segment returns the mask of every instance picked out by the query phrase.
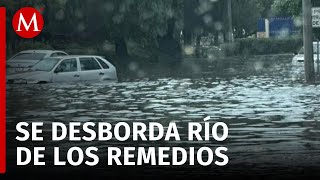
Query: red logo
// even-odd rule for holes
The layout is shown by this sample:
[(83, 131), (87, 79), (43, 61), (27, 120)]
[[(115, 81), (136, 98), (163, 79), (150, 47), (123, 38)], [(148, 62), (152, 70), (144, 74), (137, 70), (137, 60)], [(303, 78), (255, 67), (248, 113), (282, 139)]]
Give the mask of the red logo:
[(42, 15), (37, 9), (29, 7), (24, 7), (17, 11), (13, 17), (12, 24), (14, 30), (20, 37), (25, 38), (33, 38), (40, 34), (43, 29), (44, 23), (44, 21)]

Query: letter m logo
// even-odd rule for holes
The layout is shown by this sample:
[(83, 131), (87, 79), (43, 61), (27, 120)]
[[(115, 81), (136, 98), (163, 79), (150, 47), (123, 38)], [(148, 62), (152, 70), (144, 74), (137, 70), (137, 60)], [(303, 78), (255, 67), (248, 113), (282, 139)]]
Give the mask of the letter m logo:
[(33, 31), (40, 31), (38, 27), (38, 23), (36, 17), (36, 13), (34, 13), (28, 25), (22, 13), (20, 13), (19, 21), (18, 25), (18, 29), (15, 31), (20, 31), (18, 32), (22, 31), (21, 29), (21, 25), (23, 25), (26, 31), (29, 31), (29, 29), (32, 23), (33, 25)]
[(13, 18), (12, 23), (13, 28), (17, 35), (18, 35), (23, 38), (33, 38), (40, 34), (43, 28), (44, 24), (43, 18), (42, 15), (37, 9), (29, 7), (24, 7), (26, 8), (22, 8), (16, 12)]

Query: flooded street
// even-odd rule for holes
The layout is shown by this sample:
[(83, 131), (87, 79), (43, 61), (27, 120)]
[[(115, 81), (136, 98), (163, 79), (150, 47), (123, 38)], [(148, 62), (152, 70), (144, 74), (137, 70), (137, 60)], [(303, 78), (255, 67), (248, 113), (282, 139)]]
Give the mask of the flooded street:
[[(320, 86), (313, 86), (305, 85), (298, 80), (293, 79), (289, 62), (273, 62), (268, 67), (243, 74), (243, 69), (253, 69), (254, 64), (243, 66), (238, 66), (232, 69), (228, 66), (223, 70), (230, 73), (222, 77), (210, 75), (219, 69), (201, 69), (200, 76), (190, 78), (188, 72), (186, 77), (135, 78), (135, 79), (123, 77), (120, 82), (99, 83), (27, 85), (11, 85), (7, 87), (7, 122), (9, 137), (9, 151), (15, 151), (14, 135), (16, 123), (21, 121), (34, 122), (40, 121), (48, 124), (54, 121), (67, 123), (71, 121), (84, 122), (109, 122), (113, 123), (122, 122), (158, 122), (166, 126), (172, 121), (177, 122), (182, 141), (174, 142), (174, 146), (188, 147), (192, 146), (197, 147), (204, 146), (215, 147), (219, 145), (214, 142), (187, 142), (187, 122), (200, 122), (206, 117), (210, 115), (212, 122), (222, 121), (229, 125), (229, 138), (224, 144), (228, 149), (227, 155), (230, 159), (229, 165), (236, 167), (245, 166), (260, 169), (268, 167), (275, 168), (280, 167), (284, 168), (315, 167), (320, 164)], [(101, 142), (83, 143), (77, 143), (76, 146), (85, 147), (91, 145), (96, 146), (100, 149), (99, 153), (104, 153), (103, 148), (107, 146), (120, 146), (132, 145), (132, 142), (121, 143), (114, 141), (106, 143)], [(135, 142), (134, 146), (172, 146), (172, 142), (162, 142), (165, 144), (156, 144), (141, 142)], [(68, 142), (62, 142), (58, 146), (67, 149), (76, 144)], [(57, 144), (50, 141), (46, 141), (40, 145), (51, 147)], [(9, 160), (15, 158), (9, 156)]]

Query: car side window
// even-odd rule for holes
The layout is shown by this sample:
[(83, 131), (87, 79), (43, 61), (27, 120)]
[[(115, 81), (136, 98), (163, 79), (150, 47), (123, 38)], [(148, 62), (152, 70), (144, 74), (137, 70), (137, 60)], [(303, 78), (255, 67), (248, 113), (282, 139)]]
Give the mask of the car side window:
[(57, 53), (52, 53), (50, 57), (64, 56), (68, 55), (67, 54), (60, 52), (55, 52)]
[(52, 53), (50, 57), (55, 57), (59, 56), (58, 53)]
[(108, 64), (103, 61), (103, 60), (99, 58), (95, 58), (99, 61), (100, 65), (104, 68), (102, 69), (109, 69), (110, 68)]
[(87, 71), (96, 70), (100, 70), (101, 68), (101, 67), (97, 61), (93, 58), (80, 58), (81, 71)]
[(299, 54), (304, 54), (304, 48), (302, 47), (299, 52)]
[(47, 54), (41, 53), (20, 53), (16, 55), (10, 60), (42, 60), (46, 55)]
[(56, 53), (59, 55), (57, 56), (67, 56), (67, 54), (60, 52)]
[(77, 70), (77, 60), (75, 59), (66, 59), (68, 60), (63, 60), (56, 69), (56, 72), (64, 73), (65, 72), (76, 72)]

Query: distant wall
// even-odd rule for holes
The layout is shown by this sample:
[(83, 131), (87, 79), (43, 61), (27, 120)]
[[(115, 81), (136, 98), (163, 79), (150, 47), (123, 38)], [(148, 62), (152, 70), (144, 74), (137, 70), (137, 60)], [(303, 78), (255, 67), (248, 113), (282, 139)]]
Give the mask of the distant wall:
[(258, 34), (258, 38), (264, 37), (279, 38), (277, 37), (283, 38), (288, 37), (299, 34), (299, 28), (297, 24), (295, 24), (294, 19), (290, 17), (281, 18), (279, 17), (274, 17), (276, 18), (263, 19), (259, 19), (257, 23)]

